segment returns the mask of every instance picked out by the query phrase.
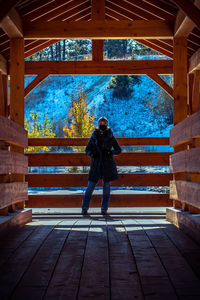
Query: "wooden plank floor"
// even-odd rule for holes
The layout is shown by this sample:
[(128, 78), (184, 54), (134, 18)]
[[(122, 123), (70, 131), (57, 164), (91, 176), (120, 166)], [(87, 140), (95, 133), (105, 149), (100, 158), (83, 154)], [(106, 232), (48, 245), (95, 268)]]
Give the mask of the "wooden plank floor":
[(107, 217), (94, 213), (87, 217), (83, 217), (79, 214), (33, 214), (33, 221), (3, 238), (0, 245), (0, 299), (17, 299), (24, 300), (55, 299), (80, 300), (84, 299), (107, 300), (118, 300), (145, 299), (150, 300), (159, 299), (189, 299), (193, 300), (200, 299), (200, 246), (173, 225), (165, 220), (165, 214), (161, 212), (136, 212), (120, 214), (114, 211)]

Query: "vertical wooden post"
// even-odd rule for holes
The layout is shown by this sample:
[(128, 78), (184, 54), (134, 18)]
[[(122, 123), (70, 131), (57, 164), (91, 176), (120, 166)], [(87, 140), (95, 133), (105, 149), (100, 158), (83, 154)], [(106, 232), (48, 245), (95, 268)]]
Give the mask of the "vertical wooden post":
[[(104, 20), (105, 18), (105, 0), (92, 0), (92, 19), (97, 20)], [(97, 61), (103, 61), (103, 40), (92, 40), (92, 60)]]
[[(188, 102), (188, 90), (187, 57), (187, 38), (183, 37), (175, 37), (173, 47), (174, 45), (174, 102), (174, 125), (176, 125), (187, 117), (189, 111)], [(184, 204), (177, 200), (173, 200), (173, 206), (176, 208), (180, 208), (185, 209), (186, 207)], [(181, 150), (187, 149), (187, 146), (178, 146), (174, 148), (174, 152), (177, 152)], [(176, 180), (176, 176), (177, 175), (173, 174), (173, 180)]]
[(175, 37), (174, 40), (174, 125), (175, 125), (180, 122), (186, 118), (188, 113), (187, 102), (187, 39), (183, 37)]
[[(10, 119), (17, 123), (23, 127), (24, 127), (24, 38), (15, 38), (10, 40)], [(25, 175), (21, 174), (12, 174), (11, 177), (11, 181), (25, 181)], [(13, 151), (21, 153), (24, 153), (24, 148), (12, 145), (10, 148), (12, 152)], [(25, 205), (24, 201), (17, 203), (17, 207), (23, 209)]]

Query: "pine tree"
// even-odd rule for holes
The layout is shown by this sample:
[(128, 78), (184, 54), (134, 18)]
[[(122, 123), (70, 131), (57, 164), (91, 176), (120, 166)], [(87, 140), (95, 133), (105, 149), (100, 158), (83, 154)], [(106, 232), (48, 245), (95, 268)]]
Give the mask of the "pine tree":
[[(65, 137), (89, 137), (91, 133), (94, 129), (97, 126), (93, 125), (95, 117), (93, 114), (93, 110), (89, 111), (88, 106), (87, 95), (83, 87), (80, 83), (79, 85), (74, 87), (71, 97), (71, 106), (68, 112), (68, 121), (69, 125), (66, 124), (63, 128), (63, 130), (66, 134)], [(71, 148), (76, 152), (82, 152), (85, 150), (85, 146), (77, 146)], [(71, 168), (73, 169), (73, 171), (78, 169), (76, 168)], [(83, 172), (85, 170), (84, 166), (83, 168)]]
[(139, 76), (135, 75), (117, 75), (112, 77), (110, 82), (108, 86), (108, 88), (113, 89), (112, 93), (113, 95), (113, 97), (122, 98), (128, 98), (131, 94), (132, 90), (132, 86), (136, 84), (140, 84), (141, 80)]
[[(51, 125), (47, 114), (45, 114), (45, 119), (42, 125), (40, 125), (38, 120), (39, 116), (38, 113), (33, 113), (31, 110), (30, 115), (30, 119), (29, 121), (26, 117), (24, 124), (25, 129), (28, 131), (28, 138), (35, 138), (48, 137), (53, 138), (55, 137), (55, 133), (52, 130), (52, 125)], [(29, 152), (36, 152), (47, 151), (51, 150), (48, 147), (44, 146), (32, 146), (34, 147), (29, 147), (24, 151)]]

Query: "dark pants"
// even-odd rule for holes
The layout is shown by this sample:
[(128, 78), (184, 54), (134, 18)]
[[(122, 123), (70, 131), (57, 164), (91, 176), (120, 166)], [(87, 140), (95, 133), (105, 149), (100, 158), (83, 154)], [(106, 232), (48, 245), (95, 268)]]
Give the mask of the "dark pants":
[[(88, 185), (86, 189), (84, 197), (82, 203), (82, 210), (88, 210), (93, 191), (97, 183), (98, 182), (88, 181)], [(101, 209), (103, 210), (107, 210), (108, 208), (110, 196), (110, 182), (105, 182), (103, 179), (103, 196), (101, 205)]]

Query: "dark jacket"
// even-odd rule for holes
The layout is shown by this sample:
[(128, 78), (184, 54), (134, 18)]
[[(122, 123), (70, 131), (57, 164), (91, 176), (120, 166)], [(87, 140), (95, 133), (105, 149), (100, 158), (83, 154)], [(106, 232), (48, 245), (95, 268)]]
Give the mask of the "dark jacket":
[(113, 155), (117, 155), (121, 153), (122, 150), (113, 134), (112, 130), (108, 126), (104, 133), (96, 127), (91, 136), (87, 145), (85, 149), (87, 155), (91, 156), (91, 161), (90, 170), (88, 176), (88, 180), (96, 182), (101, 178), (104, 178), (105, 183), (106, 182), (118, 179), (118, 176), (116, 164)]

